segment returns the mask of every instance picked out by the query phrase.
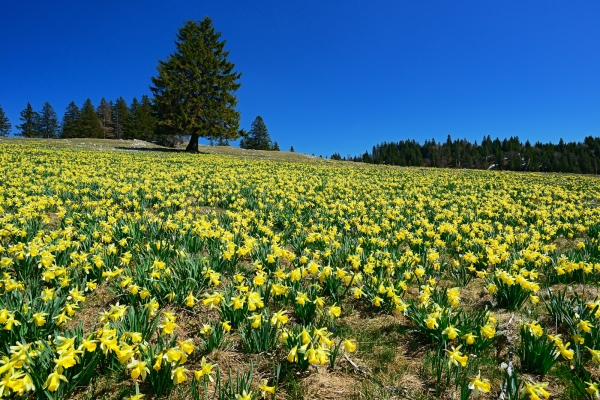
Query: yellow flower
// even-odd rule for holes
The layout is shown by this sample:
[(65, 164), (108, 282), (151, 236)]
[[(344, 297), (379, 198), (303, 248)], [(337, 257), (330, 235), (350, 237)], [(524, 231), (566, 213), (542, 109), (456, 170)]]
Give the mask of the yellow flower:
[(472, 333), (469, 333), (461, 337), (464, 339), (468, 345), (472, 345), (475, 343), (475, 339), (478, 337)]
[(59, 372), (61, 370), (56, 370), (50, 374), (44, 384), (43, 388), (47, 389), (52, 392), (56, 391), (58, 389), (61, 380), (68, 382), (67, 378)]
[(480, 371), (476, 377), (470, 378), (470, 382), (468, 386), (473, 392), (474, 399), (479, 397), (479, 392), (489, 393), (491, 389), (491, 385), (487, 379), (482, 379)]
[(490, 324), (487, 324), (482, 327), (481, 326), (480, 333), (484, 336), (485, 336), (490, 339), (494, 337), (496, 333), (495, 327), (494, 326)]
[(600, 350), (593, 350), (590, 348), (586, 346), (585, 348), (590, 352), (593, 358), (593, 360), (599, 363), (600, 363)]
[(600, 384), (598, 383), (587, 382), (585, 383), (589, 386), (584, 390), (591, 396), (595, 399), (600, 399)]
[(231, 328), (229, 321), (224, 321), (219, 323), (221, 324), (221, 325), (225, 331), (226, 332), (230, 332)]
[(459, 351), (462, 346), (462, 345), (457, 346), (455, 349), (453, 345), (451, 351), (447, 350), (444, 350), (448, 353), (449, 359), (448, 364), (450, 368), (453, 365), (458, 366), (459, 364), (463, 367), (466, 367), (468, 356), (463, 356), (461, 352)]
[(212, 382), (214, 381), (212, 376), (211, 375), (213, 371), (214, 365), (206, 362), (206, 360), (204, 356), (201, 361), (201, 369), (199, 370), (194, 371), (194, 376), (196, 380), (201, 380), (199, 379), (205, 376)]
[(131, 375), (130, 375), (132, 379), (136, 379), (141, 376), (143, 381), (145, 380), (147, 375), (150, 371), (145, 362), (136, 360), (132, 360), (132, 362), (127, 365), (127, 369), (131, 369)]
[(587, 333), (588, 333), (591, 331), (592, 325), (589, 321), (585, 320), (581, 320), (578, 325), (580, 329)]
[(570, 344), (571, 343), (566, 343), (566, 345), (561, 344), (555, 346), (558, 348), (557, 353), (561, 355), (565, 358), (571, 360), (573, 359), (574, 351), (569, 349), (568, 348)]
[(189, 294), (186, 299), (186, 306), (191, 308), (194, 307), (196, 299), (195, 298), (192, 293), (193, 292), (189, 292)]
[(200, 333), (203, 335), (207, 336), (211, 334), (213, 330), (212, 326), (208, 324), (204, 324), (202, 328), (200, 329)]
[(188, 371), (185, 367), (181, 366), (178, 366), (172, 373), (172, 378), (175, 383), (179, 384), (183, 382), (187, 379), (186, 372), (188, 372)]
[(328, 308), (329, 314), (332, 319), (339, 317), (341, 314), (341, 309), (338, 305), (337, 307), (335, 304)]
[(297, 353), (298, 347), (296, 344), (290, 351), (287, 357), (287, 359), (290, 363), (299, 361), (298, 360), (298, 356)]
[(443, 335), (447, 335), (450, 340), (452, 340), (456, 339), (456, 338), (460, 332), (460, 331), (450, 325), (445, 329), (442, 332)]
[(536, 383), (529, 381), (524, 384), (524, 386), (521, 390), (521, 395), (529, 395), (529, 400), (539, 400), (542, 396), (547, 399), (552, 395), (544, 389), (548, 386), (547, 382), (540, 383)]
[(271, 325), (277, 325), (278, 327), (288, 322), (288, 316), (284, 315), (288, 312), (281, 310), (277, 312), (276, 312), (271, 319)]
[(84, 339), (86, 338), (82, 339), (81, 348), (85, 349), (85, 351), (92, 352), (93, 352), (96, 350), (97, 346), (97, 341), (96, 340)]
[(162, 352), (157, 355), (155, 363), (153, 366), (153, 368), (155, 371), (159, 371), (161, 368), (163, 356), (163, 354)]
[(34, 321), (36, 325), (36, 326), (40, 327), (44, 325), (45, 325), (46, 321), (45, 317), (48, 316), (48, 313), (43, 312), (33, 313), (32, 320), (29, 322)]
[(269, 386), (267, 385), (268, 381), (265, 379), (263, 379), (262, 383), (263, 384), (259, 386), (259, 391), (260, 389), (263, 394), (263, 398), (265, 398), (267, 393), (275, 394), (275, 386)]
[(249, 317), (247, 318), (250, 319), (252, 321), (251, 324), (252, 328), (257, 329), (255, 328), (259, 328), (261, 326), (262, 316), (261, 314), (256, 314)]
[(195, 347), (193, 342), (192, 339), (187, 339), (189, 340), (182, 341), (178, 341), (178, 343), (181, 348), (185, 353), (189, 355), (190, 354), (194, 351)]
[(355, 351), (357, 346), (354, 340), (350, 339), (347, 339), (343, 342), (345, 350), (351, 353)]
[(423, 322), (425, 322), (428, 329), (434, 329), (438, 327), (438, 324), (436, 318), (430, 316)]
[(242, 394), (237, 394), (235, 395), (236, 400), (252, 400), (252, 391), (251, 391), (248, 393), (245, 389)]

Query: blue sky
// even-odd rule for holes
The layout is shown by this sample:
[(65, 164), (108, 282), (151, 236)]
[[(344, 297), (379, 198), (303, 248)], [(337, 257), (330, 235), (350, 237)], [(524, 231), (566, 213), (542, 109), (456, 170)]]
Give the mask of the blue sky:
[(130, 103), (133, 97), (149, 93), (150, 78), (156, 73), (157, 61), (173, 52), (176, 30), (188, 19), (199, 20), (209, 15), (227, 43), (231, 60), (242, 73), (238, 107), (242, 114), (241, 126), (247, 129), (257, 115), (262, 115), (271, 135), (281, 148), (319, 155), (358, 154), (383, 141), (461, 138), (480, 141), (485, 134), (501, 138), (515, 136), (533, 141), (581, 141), (587, 135), (600, 135), (600, 1), (350, 1), (202, 1), (106, 0), (102, 2), (70, 1), (20, 1), (5, 3), (0, 18), (0, 103), (14, 127), (19, 123), (19, 113), (29, 101), (37, 111), (49, 100), (61, 118), (70, 100), (80, 105), (89, 97), (96, 106), (102, 97), (110, 100), (122, 96)]

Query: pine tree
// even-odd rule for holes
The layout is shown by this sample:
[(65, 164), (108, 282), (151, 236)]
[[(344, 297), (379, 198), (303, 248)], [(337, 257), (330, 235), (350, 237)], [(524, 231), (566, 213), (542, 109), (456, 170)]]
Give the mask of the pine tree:
[(129, 107), (129, 139), (137, 139), (142, 140), (142, 134), (138, 128), (138, 123), (140, 104), (136, 97), (134, 97), (130, 106)]
[(271, 150), (272, 146), (271, 141), (266, 125), (261, 116), (257, 116), (251, 126), (251, 128), (246, 137), (244, 143), (244, 148), (248, 149), (261, 150)]
[(278, 144), (276, 141), (273, 143), (272, 150), (276, 151), (280, 151), (280, 149)]
[(49, 102), (45, 102), (43, 106), (41, 114), (40, 113), (39, 128), (40, 134), (42, 138), (57, 138), (59, 134), (59, 127), (58, 118), (56, 113), (52, 107)]
[(5, 137), (9, 135), (12, 126), (9, 120), (5, 115), (4, 111), (0, 105), (0, 136)]
[(60, 135), (61, 138), (71, 138), (82, 137), (79, 127), (79, 121), (81, 112), (77, 105), (72, 101), (67, 107), (65, 111), (64, 115), (62, 119), (62, 127)]
[(228, 139), (237, 139), (240, 114), (235, 108), (237, 104), (236, 91), (241, 85), (237, 82), (242, 74), (234, 71), (234, 64), (228, 61), (229, 52), (224, 50), (225, 41), (220, 39), (221, 33), (215, 31), (211, 19), (207, 17), (202, 21), (187, 21), (177, 34), (176, 49), (172, 55), (168, 56), (166, 61), (159, 61), (157, 78), (153, 76), (151, 90), (154, 95), (154, 101), (160, 124), (174, 134), (191, 135), (186, 151), (198, 151), (198, 137), (215, 140), (221, 137)]
[(101, 102), (96, 111), (103, 133), (103, 138), (115, 138), (114, 131), (112, 124), (112, 109), (111, 104), (106, 101), (105, 98), (101, 98)]
[(140, 103), (134, 96), (134, 98), (130, 107), (130, 123), (131, 137), (137, 139), (150, 141), (156, 138), (156, 118), (154, 115), (153, 107), (148, 96), (144, 95)]
[(147, 95), (143, 95), (142, 98), (140, 107), (138, 111), (137, 121), (139, 132), (141, 132), (143, 139), (149, 141), (155, 139), (156, 135), (157, 120), (155, 115), (154, 108), (150, 99)]
[(292, 145), (290, 148), (290, 152), (293, 152), (291, 153), (295, 152), (294, 148)]
[(111, 112), (113, 129), (114, 129), (114, 133), (117, 139), (131, 139), (130, 128), (130, 112), (126, 102), (122, 97), (119, 97), (113, 107)]
[(84, 137), (93, 138), (102, 138), (104, 137), (102, 128), (94, 107), (89, 97), (84, 103), (81, 110), (81, 113), (78, 125), (79, 125), (80, 132)]
[(21, 111), (20, 115), (21, 115), (20, 119), (23, 123), (16, 128), (20, 130), (18, 136), (30, 138), (40, 137), (41, 136), (39, 128), (40, 115), (34, 111), (29, 101), (25, 109)]

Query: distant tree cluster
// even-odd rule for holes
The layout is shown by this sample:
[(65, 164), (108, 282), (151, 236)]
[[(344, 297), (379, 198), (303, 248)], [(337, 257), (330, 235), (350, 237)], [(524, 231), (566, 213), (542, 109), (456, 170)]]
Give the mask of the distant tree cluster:
[(257, 116), (253, 122), (249, 132), (241, 131), (242, 139), (240, 142), (240, 148), (258, 150), (270, 150), (279, 151), (280, 149), (278, 143), (272, 141), (265, 123), (261, 116)]
[(422, 144), (413, 140), (401, 141), (394, 143), (385, 142), (374, 146), (371, 152), (366, 151), (362, 156), (351, 156), (343, 157), (338, 153), (332, 154), (331, 159), (344, 160), (369, 163), (405, 166), (425, 166), (445, 168), (491, 169), (500, 170), (558, 172), (592, 174), (597, 174), (600, 166), (600, 137), (586, 137), (584, 141), (577, 143), (573, 142), (565, 143), (561, 138), (558, 144), (536, 142), (533, 146), (528, 140), (523, 144), (517, 136), (501, 141), (497, 138), (493, 141), (488, 134), (479, 145), (476, 140), (473, 144), (466, 140), (452, 140), (449, 135), (445, 142), (437, 142), (433, 139)]
[[(157, 123), (152, 104), (148, 96), (143, 96), (140, 102), (135, 97), (129, 107), (122, 97), (113, 102), (107, 102), (103, 97), (98, 108), (94, 107), (90, 99), (86, 100), (80, 109), (74, 101), (68, 104), (60, 124), (56, 113), (49, 102), (44, 103), (41, 111), (35, 111), (29, 102), (20, 115), (21, 124), (16, 126), (18, 130), (17, 136), (32, 138), (90, 138), (154, 140), (157, 136)], [(0, 134), (8, 135), (11, 126), (0, 107)]]

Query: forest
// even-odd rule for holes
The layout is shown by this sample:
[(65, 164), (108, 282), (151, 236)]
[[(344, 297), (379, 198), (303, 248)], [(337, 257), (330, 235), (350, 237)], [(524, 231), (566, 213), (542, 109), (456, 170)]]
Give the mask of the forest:
[(342, 157), (339, 153), (334, 153), (330, 159), (379, 164), (406, 166), (422, 166), (444, 168), (455, 168), (544, 172), (556, 172), (590, 174), (597, 174), (600, 154), (600, 137), (587, 136), (583, 142), (572, 142), (566, 143), (561, 138), (558, 144), (537, 142), (532, 145), (528, 140), (523, 144), (517, 136), (502, 140), (497, 138), (493, 140), (488, 134), (480, 143), (471, 143), (465, 139), (455, 140), (448, 136), (446, 142), (438, 142), (434, 139), (426, 141), (422, 144), (414, 140), (402, 140), (398, 142), (384, 142), (373, 147), (371, 152), (365, 151), (363, 155)]

